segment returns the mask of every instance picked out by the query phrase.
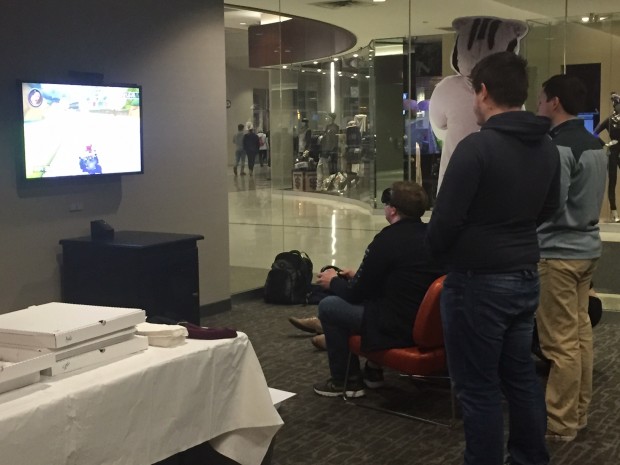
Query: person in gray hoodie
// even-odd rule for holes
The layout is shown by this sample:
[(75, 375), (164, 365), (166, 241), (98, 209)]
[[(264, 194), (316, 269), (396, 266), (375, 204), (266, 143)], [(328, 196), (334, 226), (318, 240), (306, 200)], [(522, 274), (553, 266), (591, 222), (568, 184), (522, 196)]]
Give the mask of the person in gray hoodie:
[(606, 182), (607, 157), (600, 140), (585, 129), (583, 121), (575, 116), (582, 110), (587, 93), (585, 85), (577, 78), (564, 75), (556, 75), (543, 83), (538, 102), (538, 114), (551, 120), (550, 136), (560, 151), (561, 167), (560, 208), (537, 229), (541, 256), (538, 268), (541, 282), (541, 297), (536, 319), (542, 353), (551, 362), (546, 391), (546, 402), (548, 421), (547, 439), (554, 441), (572, 441), (579, 430), (587, 426), (587, 412), (592, 394), (593, 347), (591, 322), (588, 313), (588, 304), (590, 283), (602, 248), (598, 223)]

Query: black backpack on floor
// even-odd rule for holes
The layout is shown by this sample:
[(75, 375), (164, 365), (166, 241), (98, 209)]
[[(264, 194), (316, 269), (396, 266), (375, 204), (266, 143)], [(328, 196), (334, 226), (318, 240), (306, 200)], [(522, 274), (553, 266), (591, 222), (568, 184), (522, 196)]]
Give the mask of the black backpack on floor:
[(307, 254), (293, 249), (292, 251), (279, 253), (276, 257), (268, 274), (264, 289), (264, 299), (266, 303), (285, 304), (305, 304), (309, 292), (313, 274), (313, 265)]

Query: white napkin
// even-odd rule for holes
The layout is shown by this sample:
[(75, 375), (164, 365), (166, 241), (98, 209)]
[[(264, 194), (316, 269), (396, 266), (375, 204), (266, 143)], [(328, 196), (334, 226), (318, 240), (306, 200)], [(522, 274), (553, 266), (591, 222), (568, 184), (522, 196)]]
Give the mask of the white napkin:
[(187, 329), (184, 326), (176, 325), (156, 324), (146, 322), (136, 325), (137, 335), (148, 336), (149, 345), (163, 347), (173, 347), (184, 343), (188, 333)]

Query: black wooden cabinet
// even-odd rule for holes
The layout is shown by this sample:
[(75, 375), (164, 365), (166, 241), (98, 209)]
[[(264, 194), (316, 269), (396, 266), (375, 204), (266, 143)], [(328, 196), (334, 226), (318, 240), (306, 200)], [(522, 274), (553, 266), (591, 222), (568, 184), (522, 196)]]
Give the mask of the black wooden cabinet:
[(198, 254), (197, 241), (204, 238), (199, 235), (129, 231), (115, 232), (113, 240), (105, 241), (83, 237), (59, 240), (63, 250), (63, 263), (61, 269), (61, 283), (62, 301), (70, 303), (139, 308), (145, 310), (148, 316), (163, 316), (180, 321), (187, 321), (200, 324)]

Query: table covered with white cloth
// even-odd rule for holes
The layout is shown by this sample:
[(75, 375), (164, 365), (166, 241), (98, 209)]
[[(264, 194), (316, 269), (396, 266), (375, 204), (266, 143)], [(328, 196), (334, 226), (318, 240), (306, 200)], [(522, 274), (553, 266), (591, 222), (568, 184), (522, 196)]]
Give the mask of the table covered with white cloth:
[(259, 465), (282, 421), (273, 405), (263, 373), (250, 341), (245, 334), (239, 333), (238, 338), (209, 341), (187, 339), (185, 344), (172, 348), (162, 348), (149, 346), (148, 350), (108, 364), (55, 377), (42, 377), (40, 382), (0, 395), (0, 465), (150, 465), (208, 440), (215, 450), (244, 465)]

